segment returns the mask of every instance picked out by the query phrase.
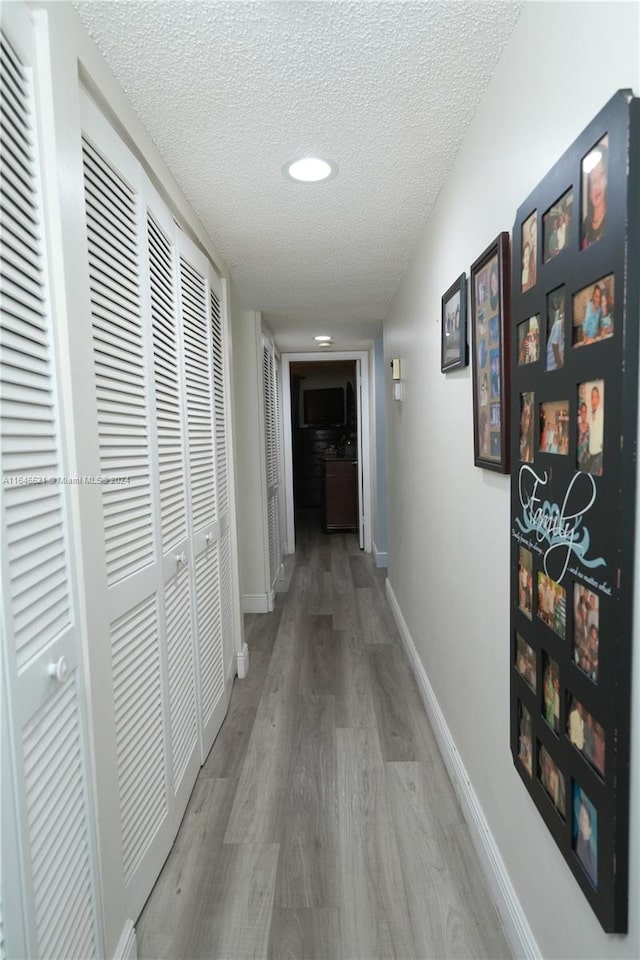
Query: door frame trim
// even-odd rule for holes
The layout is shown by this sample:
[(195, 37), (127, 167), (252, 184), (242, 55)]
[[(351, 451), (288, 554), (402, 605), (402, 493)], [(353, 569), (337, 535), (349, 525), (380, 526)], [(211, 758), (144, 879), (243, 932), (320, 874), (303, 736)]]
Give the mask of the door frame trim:
[[(315, 352), (293, 353), (281, 353), (282, 373), (283, 452), (284, 458), (286, 516), (286, 528), (285, 549), (287, 554), (293, 554), (295, 550), (295, 516), (293, 490), (293, 442), (291, 424), (291, 392), (290, 363), (295, 362), (331, 362), (345, 360), (360, 360), (362, 381), (361, 434), (358, 438), (359, 458), (362, 462), (363, 478), (363, 501), (364, 551), (370, 553), (372, 549), (371, 451), (370, 432), (371, 428), (370, 409), (370, 370), (371, 354), (369, 350), (360, 351), (338, 351), (319, 355)], [(356, 398), (360, 394), (356, 389)]]

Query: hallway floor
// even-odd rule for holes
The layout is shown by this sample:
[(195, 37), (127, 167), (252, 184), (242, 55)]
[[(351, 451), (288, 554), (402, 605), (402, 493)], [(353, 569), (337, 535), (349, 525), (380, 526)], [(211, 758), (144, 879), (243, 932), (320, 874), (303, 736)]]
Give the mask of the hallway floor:
[(384, 594), (385, 571), (376, 570), (371, 557), (360, 552), (355, 535), (324, 535), (318, 526), (298, 530), (297, 553), (288, 559), (274, 613), (244, 618), (251, 659), (249, 678), (235, 683), (227, 718), (198, 779), (175, 844), (137, 925), (138, 958), (237, 960), (260, 958), (299, 960), (376, 960), (380, 958), (508, 958), (510, 954), (497, 912), (491, 902), (468, 831), (442, 761)]

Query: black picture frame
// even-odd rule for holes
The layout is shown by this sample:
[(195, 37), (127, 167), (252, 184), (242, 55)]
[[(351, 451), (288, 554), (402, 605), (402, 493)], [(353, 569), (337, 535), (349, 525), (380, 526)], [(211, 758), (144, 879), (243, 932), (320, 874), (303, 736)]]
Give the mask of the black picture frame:
[[(640, 257), (640, 102), (630, 91), (618, 91), (519, 208), (515, 220), (512, 264), (511, 441), (514, 463), (511, 485), (511, 619), (510, 742), (516, 769), (605, 932), (628, 932), (629, 793), (633, 568), (634, 553), (640, 281), (636, 268)], [(528, 255), (522, 245), (523, 227), (535, 211), (539, 238), (543, 218), (571, 189), (574, 200), (573, 224), (567, 239), (550, 258), (538, 247), (536, 265), (524, 264)], [(585, 210), (584, 160), (604, 141), (608, 166), (605, 211)], [(520, 606), (523, 549), (533, 555), (533, 608), (539, 615), (525, 616)], [(537, 682), (533, 690), (517, 669), (518, 644), (524, 641), (535, 653)], [(518, 328), (532, 317), (539, 317), (540, 350), (532, 353), (518, 348)], [(521, 720), (524, 709), (531, 715), (532, 776), (523, 770)], [(553, 722), (549, 723), (551, 690), (544, 691), (545, 666), (553, 661), (558, 667)], [(532, 441), (526, 438), (530, 427), (521, 398), (534, 410)], [(559, 782), (565, 799), (564, 814), (552, 798)], [(614, 302), (602, 309), (604, 288)]]
[(510, 470), (510, 435), (508, 427), (510, 406), (509, 371), (510, 339), (510, 283), (509, 234), (503, 231), (470, 266), (470, 288), (472, 343), (474, 458), (475, 466), (505, 474)]
[(467, 323), (467, 282), (466, 273), (462, 273), (441, 297), (441, 372), (445, 373), (468, 365)]

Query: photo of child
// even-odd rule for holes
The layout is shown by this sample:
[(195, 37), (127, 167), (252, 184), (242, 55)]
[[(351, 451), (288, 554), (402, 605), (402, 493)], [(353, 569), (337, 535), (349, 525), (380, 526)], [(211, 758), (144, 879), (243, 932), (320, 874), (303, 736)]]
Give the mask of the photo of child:
[(605, 760), (605, 740), (604, 731), (601, 724), (596, 721), (579, 700), (572, 696), (570, 704), (567, 725), (567, 731), (570, 741), (583, 755), (599, 774), (604, 778)]
[(518, 672), (533, 691), (536, 689), (536, 659), (535, 652), (519, 633), (516, 633), (516, 657), (515, 664)]
[(582, 193), (581, 204), (582, 216), (581, 245), (582, 249), (586, 249), (605, 235), (606, 231), (607, 201), (608, 171), (608, 135), (605, 135), (585, 157), (582, 162)]
[(538, 778), (560, 814), (564, 820), (566, 813), (566, 790), (564, 777), (549, 753), (544, 746), (539, 745), (538, 756)]
[(542, 572), (538, 572), (538, 601), (537, 612), (539, 617), (556, 633), (563, 639), (565, 638), (566, 624), (566, 591), (561, 585), (554, 581)]
[(540, 405), (540, 451), (546, 453), (567, 456), (569, 451), (569, 401), (548, 401)]
[(543, 654), (544, 673), (543, 676), (543, 702), (544, 718), (548, 724), (555, 733), (559, 733), (560, 725), (560, 689), (559, 668), (557, 663), (546, 654)]
[(574, 619), (573, 658), (578, 667), (595, 683), (598, 679), (599, 637), (599, 596), (584, 586), (575, 582), (574, 587)]
[(544, 262), (547, 262), (563, 250), (566, 246), (570, 236), (573, 214), (573, 190), (569, 189), (547, 212), (543, 218), (543, 232)]
[(552, 371), (560, 369), (564, 366), (565, 344), (565, 286), (551, 292), (547, 297), (547, 324), (546, 371)]
[(539, 315), (535, 315), (518, 324), (518, 365), (525, 365), (536, 362), (539, 358), (540, 354), (540, 342)]
[(521, 611), (531, 620), (532, 616), (533, 582), (533, 565), (531, 552), (520, 545), (519, 549), (518, 574), (518, 605)]
[(598, 841), (598, 825), (596, 809), (580, 786), (574, 781), (573, 790), (572, 846), (588, 877), (594, 887), (598, 887)]
[(530, 777), (532, 776), (532, 727), (531, 716), (528, 710), (520, 703), (518, 704), (519, 714), (518, 756)]

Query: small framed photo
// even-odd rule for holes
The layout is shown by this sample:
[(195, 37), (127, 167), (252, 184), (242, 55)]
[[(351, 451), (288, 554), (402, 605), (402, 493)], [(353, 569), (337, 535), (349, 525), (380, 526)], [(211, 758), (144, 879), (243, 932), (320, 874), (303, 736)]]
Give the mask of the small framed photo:
[(520, 323), (517, 328), (518, 336), (518, 365), (522, 366), (532, 363), (537, 362), (540, 356), (540, 320), (539, 315), (535, 315)]
[(598, 821), (596, 809), (583, 790), (575, 781), (573, 787), (572, 847), (593, 886), (597, 889), (598, 885)]
[(542, 572), (538, 572), (537, 597), (537, 611), (539, 618), (559, 636), (564, 640), (566, 631), (566, 589)]
[(476, 466), (505, 473), (509, 470), (509, 433), (507, 429), (509, 400), (509, 235), (502, 232), (471, 266), (470, 279), (472, 346), (474, 435), (474, 461)]
[(574, 586), (574, 625), (573, 648), (573, 660), (580, 670), (597, 684), (598, 678), (599, 654), (599, 596), (583, 585), (576, 582)]
[(548, 401), (540, 404), (540, 451), (544, 453), (566, 456), (569, 451), (569, 401)]
[(604, 413), (604, 401), (605, 397), (603, 380), (594, 380), (578, 384), (578, 416), (577, 439), (577, 467), (581, 472), (599, 476), (603, 475)]
[(441, 302), (441, 371), (445, 372), (457, 368), (466, 366), (468, 362), (467, 335), (467, 281), (466, 276), (464, 272), (451, 286), (442, 297)]
[(608, 166), (609, 138), (606, 134), (582, 160), (582, 185), (581, 208), (582, 219), (581, 234), (581, 248), (585, 249), (605, 236), (607, 216)]
[(547, 723), (557, 735), (560, 730), (560, 676), (558, 664), (547, 654), (543, 652), (543, 714)]
[(532, 775), (532, 725), (531, 716), (528, 710), (519, 702), (518, 749), (518, 756), (530, 778)]
[(596, 721), (577, 698), (570, 697), (567, 724), (567, 733), (570, 741), (577, 750), (582, 753), (589, 763), (604, 779), (605, 767), (605, 735), (601, 724)]
[(543, 259), (545, 263), (564, 250), (568, 243), (571, 231), (573, 216), (573, 190), (569, 189), (565, 194), (556, 201), (543, 217)]
[(533, 615), (533, 559), (531, 551), (521, 546), (519, 547), (518, 592), (518, 605), (521, 611), (531, 620)]
[(521, 243), (522, 257), (521, 288), (523, 293), (529, 290), (535, 285), (537, 278), (537, 211), (534, 210), (532, 214), (526, 219), (522, 225)]
[(547, 328), (546, 351), (546, 371), (553, 371), (561, 369), (564, 365), (565, 355), (565, 287), (563, 286), (551, 292), (547, 297)]
[(520, 394), (520, 411), (519, 460), (530, 463), (534, 461), (534, 406), (535, 400), (533, 392), (528, 391)]
[(536, 657), (535, 652), (523, 637), (518, 633), (516, 633), (516, 648), (515, 665), (518, 672), (534, 693), (536, 686)]
[(538, 778), (564, 821), (566, 814), (566, 789), (564, 776), (546, 748), (539, 743), (538, 756)]
[(573, 343), (575, 347), (590, 345), (613, 336), (614, 330), (614, 274), (609, 274), (579, 291), (573, 297), (572, 315), (573, 335)]

